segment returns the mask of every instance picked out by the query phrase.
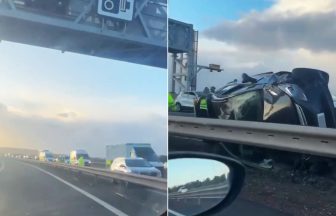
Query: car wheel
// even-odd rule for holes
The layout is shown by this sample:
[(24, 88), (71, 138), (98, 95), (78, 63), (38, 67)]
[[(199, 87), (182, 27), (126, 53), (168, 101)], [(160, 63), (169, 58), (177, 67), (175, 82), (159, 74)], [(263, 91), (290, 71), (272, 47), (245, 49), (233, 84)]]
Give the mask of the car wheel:
[(179, 112), (183, 109), (182, 108), (180, 103), (176, 103), (175, 111), (176, 110), (178, 112)]

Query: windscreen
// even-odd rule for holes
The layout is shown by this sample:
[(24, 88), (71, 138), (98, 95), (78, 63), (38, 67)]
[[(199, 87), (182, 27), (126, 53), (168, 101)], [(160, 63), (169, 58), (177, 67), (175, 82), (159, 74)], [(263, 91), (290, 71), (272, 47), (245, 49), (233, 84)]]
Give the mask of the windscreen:
[(138, 158), (139, 157), (146, 159), (148, 161), (159, 161), (159, 159), (155, 152), (154, 152), (152, 148), (146, 147), (134, 147), (135, 152)]

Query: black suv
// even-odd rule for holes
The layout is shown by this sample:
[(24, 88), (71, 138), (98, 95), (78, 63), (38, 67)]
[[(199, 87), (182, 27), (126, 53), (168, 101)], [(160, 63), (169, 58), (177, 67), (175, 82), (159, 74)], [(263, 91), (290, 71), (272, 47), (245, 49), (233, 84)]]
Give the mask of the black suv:
[(329, 76), (326, 72), (318, 70), (306, 68), (295, 68), (292, 72), (282, 71), (276, 73), (270, 72), (249, 76), (243, 73), (241, 83), (236, 80), (229, 83), (212, 94), (206, 95), (207, 106), (207, 110), (200, 109), (200, 99), (195, 106), (195, 112), (197, 117), (217, 118), (222, 119), (269, 122), (276, 123), (303, 125), (322, 127), (335, 128), (336, 124), (335, 110), (332, 97), (328, 88)]

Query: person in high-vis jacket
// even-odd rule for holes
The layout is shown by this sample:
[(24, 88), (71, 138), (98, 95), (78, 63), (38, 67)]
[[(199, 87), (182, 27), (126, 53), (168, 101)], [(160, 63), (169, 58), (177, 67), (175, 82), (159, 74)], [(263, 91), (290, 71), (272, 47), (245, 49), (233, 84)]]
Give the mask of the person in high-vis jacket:
[(195, 105), (195, 111), (196, 117), (208, 117), (208, 112), (207, 97), (210, 93), (210, 91), (208, 87), (205, 87), (203, 91), (203, 95), (200, 98)]
[(174, 94), (170, 92), (168, 95), (168, 107), (169, 111), (174, 111), (175, 109), (175, 101), (173, 95), (171, 94)]
[(78, 165), (80, 166), (84, 166), (85, 164), (85, 162), (83, 156), (81, 156), (78, 160)]
[(200, 109), (206, 111), (207, 111), (207, 101), (205, 97), (201, 97), (200, 102)]

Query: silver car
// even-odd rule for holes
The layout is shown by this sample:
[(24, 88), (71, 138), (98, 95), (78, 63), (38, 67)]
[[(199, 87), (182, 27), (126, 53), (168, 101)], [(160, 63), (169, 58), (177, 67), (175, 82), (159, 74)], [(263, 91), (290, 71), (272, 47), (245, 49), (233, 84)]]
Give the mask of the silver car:
[(186, 92), (180, 92), (176, 98), (175, 101), (175, 108), (177, 112), (179, 112), (185, 110), (192, 110), (194, 109), (194, 105), (199, 99), (201, 95), (197, 92), (190, 91)]
[(110, 167), (111, 171), (118, 171), (127, 173), (131, 173), (143, 175), (158, 177), (162, 177), (160, 170), (159, 170), (148, 163), (145, 159), (141, 158), (130, 158), (120, 157), (115, 159), (114, 158), (113, 162)]

